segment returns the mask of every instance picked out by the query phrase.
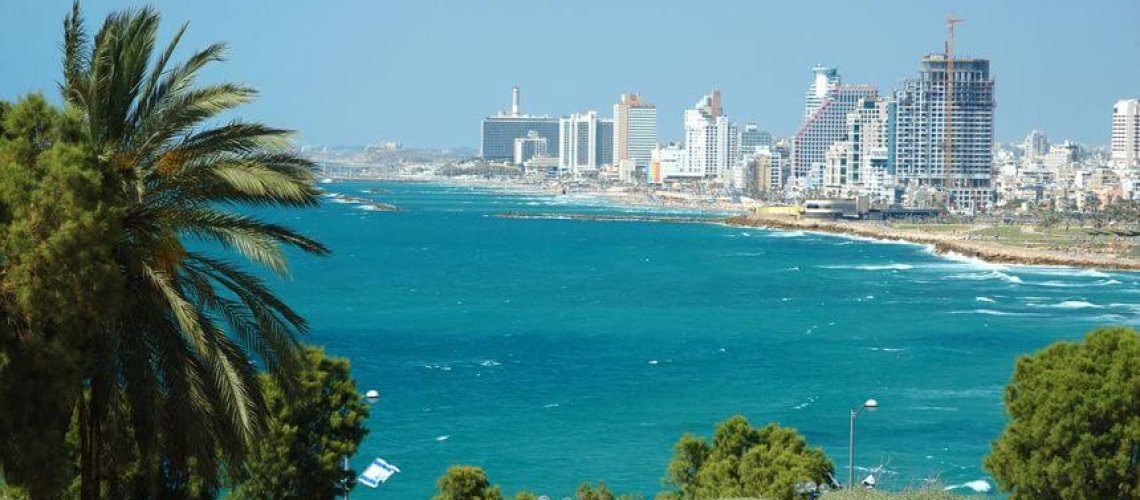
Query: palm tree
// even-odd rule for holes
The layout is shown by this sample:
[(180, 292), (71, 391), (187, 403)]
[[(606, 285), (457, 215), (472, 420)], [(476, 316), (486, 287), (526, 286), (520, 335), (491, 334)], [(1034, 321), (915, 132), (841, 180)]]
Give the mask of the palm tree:
[(254, 89), (236, 84), (196, 85), (195, 78), (206, 65), (222, 60), (227, 46), (214, 43), (177, 64), (170, 61), (187, 26), (183, 25), (160, 53), (155, 51), (160, 15), (150, 7), (110, 14), (93, 39), (89, 37), (77, 2), (64, 22), (64, 81), (59, 85), (67, 103), (81, 113), (113, 199), (122, 209), (122, 231), (114, 255), (131, 292), (121, 315), (87, 347), (86, 394), (79, 410), (82, 497), (93, 498), (119, 478), (100, 469), (131, 446), (150, 496), (160, 488), (177, 487), (191, 468), (215, 488), (224, 463), (236, 464), (261, 430), (264, 405), (255, 363), (287, 381), (297, 354), (296, 336), (306, 330), (306, 321), (275, 296), (260, 279), (213, 251), (195, 251), (185, 244), (190, 239), (202, 240), (282, 274), (287, 274), (285, 246), (313, 254), (327, 254), (325, 246), (292, 230), (234, 211), (243, 207), (309, 207), (318, 204), (318, 190), (312, 185), (312, 164), (286, 148), (288, 131), (240, 120), (217, 124), (218, 116), (254, 99)]

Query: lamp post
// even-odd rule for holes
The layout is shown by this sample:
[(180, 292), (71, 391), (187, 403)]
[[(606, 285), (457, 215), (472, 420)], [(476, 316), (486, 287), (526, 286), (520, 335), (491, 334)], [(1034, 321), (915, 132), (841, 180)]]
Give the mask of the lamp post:
[[(374, 405), (380, 400), (380, 395), (378, 391), (374, 389), (366, 391), (364, 399), (369, 405)], [(346, 479), (343, 486), (344, 488), (344, 499), (349, 500), (351, 479)], [(349, 465), (349, 457), (346, 455), (343, 459), (343, 471), (348, 472), (350, 468)]]
[(861, 411), (865, 409), (869, 411), (875, 410), (878, 406), (878, 402), (874, 399), (867, 399), (860, 407), (851, 409), (850, 414), (849, 452), (849, 470), (848, 489), (852, 491), (854, 482), (854, 468), (855, 446), (855, 426), (856, 418)]

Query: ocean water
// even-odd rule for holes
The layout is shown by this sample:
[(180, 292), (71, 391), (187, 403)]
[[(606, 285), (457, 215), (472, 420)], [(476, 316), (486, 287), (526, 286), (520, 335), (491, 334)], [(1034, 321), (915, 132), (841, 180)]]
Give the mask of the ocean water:
[[(686, 432), (709, 436), (715, 423), (740, 413), (758, 426), (771, 421), (796, 428), (835, 462), (839, 478), (846, 479), (849, 408), (870, 397), (879, 400), (880, 408), (857, 418), (857, 467), (882, 467), (881, 485), (901, 489), (934, 478), (947, 485), (988, 478), (980, 463), (1004, 424), (1002, 393), (1017, 357), (1059, 340), (1077, 339), (1094, 326), (1140, 322), (1140, 274), (995, 265), (937, 256), (922, 246), (704, 224), (505, 219), (492, 216), (506, 211), (610, 213), (628, 211), (590, 198), (419, 184), (340, 183), (322, 186), (332, 191), (396, 204), (405, 211), (385, 214), (330, 200), (316, 209), (271, 214), (328, 244), (335, 254), (327, 258), (293, 257), (291, 279), (273, 286), (312, 323), (309, 341), (350, 359), (360, 390), (377, 389), (382, 395), (369, 420), (370, 433), (352, 464), (358, 471), (379, 456), (403, 470), (378, 489), (357, 488), (354, 498), (429, 498), (437, 478), (452, 464), (478, 464), (510, 495), (524, 488), (561, 499), (583, 481), (605, 480), (616, 492), (658, 493), (673, 444)], [(364, 193), (380, 186), (387, 194)]]

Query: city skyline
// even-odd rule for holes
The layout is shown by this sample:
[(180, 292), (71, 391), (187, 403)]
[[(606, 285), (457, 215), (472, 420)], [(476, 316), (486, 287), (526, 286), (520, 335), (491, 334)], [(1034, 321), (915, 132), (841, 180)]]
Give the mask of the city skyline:
[[(163, 5), (166, 30), (193, 18), (184, 46), (192, 48), (219, 37), (231, 43), (231, 61), (208, 74), (208, 78), (264, 81), (261, 99), (243, 113), (301, 130), (298, 142), (361, 145), (392, 139), (408, 145), (432, 147), (478, 147), (479, 136), (468, 124), (506, 108), (512, 84), (524, 88), (523, 112), (558, 117), (590, 109), (605, 113), (622, 93), (637, 92), (658, 107), (661, 141), (679, 140), (683, 134), (681, 115), (693, 97), (718, 87), (735, 123), (754, 122), (780, 137), (793, 135), (803, 114), (803, 93), (815, 64), (838, 68), (845, 80), (891, 89), (915, 72), (921, 56), (942, 51), (947, 13), (966, 18), (958, 33), (959, 54), (990, 59), (998, 85), (995, 140), (1018, 141), (1031, 129), (1040, 129), (1056, 140), (1070, 139), (1089, 144), (1108, 144), (1111, 131), (1106, 123), (1116, 100), (1136, 97), (1140, 66), (1127, 64), (1140, 36), (1127, 22), (1140, 16), (1140, 3), (1119, 1), (1086, 6), (1012, 2), (995, 5), (981, 2), (883, 2), (870, 9), (832, 1), (806, 6), (721, 2), (702, 7), (707, 15), (724, 14), (718, 28), (700, 33), (708, 43), (690, 44), (677, 34), (692, 30), (688, 5), (679, 2), (577, 3), (572, 6), (502, 2), (480, 5), (434, 2), (376, 5), (348, 2), (333, 10), (290, 1), (271, 11), (248, 5), (221, 5), (214, 2)], [(0, 93), (13, 96), (55, 83), (59, 52), (60, 13), (70, 2), (2, 4), (0, 15), (24, 20), (0, 35), (0, 60), (23, 71), (0, 78)], [(604, 25), (607, 18), (635, 21), (645, 37), (586, 36), (577, 44), (562, 44), (554, 34), (574, 25)], [(304, 32), (294, 39), (262, 37), (262, 30), (233, 30), (241, 18)], [(105, 0), (83, 3), (91, 18), (136, 2)], [(590, 55), (592, 70), (568, 74), (560, 61)], [(1023, 17), (1027, 8), (1033, 10), (1032, 23)], [(441, 6), (456, 15), (436, 15)], [(887, 29), (866, 29), (878, 21)]]

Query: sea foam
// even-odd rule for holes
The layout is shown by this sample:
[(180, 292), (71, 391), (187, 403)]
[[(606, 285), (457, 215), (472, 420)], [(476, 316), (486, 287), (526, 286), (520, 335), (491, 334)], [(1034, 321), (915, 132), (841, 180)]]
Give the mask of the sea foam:
[(868, 271), (887, 270), (909, 270), (914, 268), (914, 266), (909, 264), (894, 263), (877, 265), (873, 264), (861, 265), (829, 265), (817, 266), (824, 269), (839, 269), (862, 270)]

